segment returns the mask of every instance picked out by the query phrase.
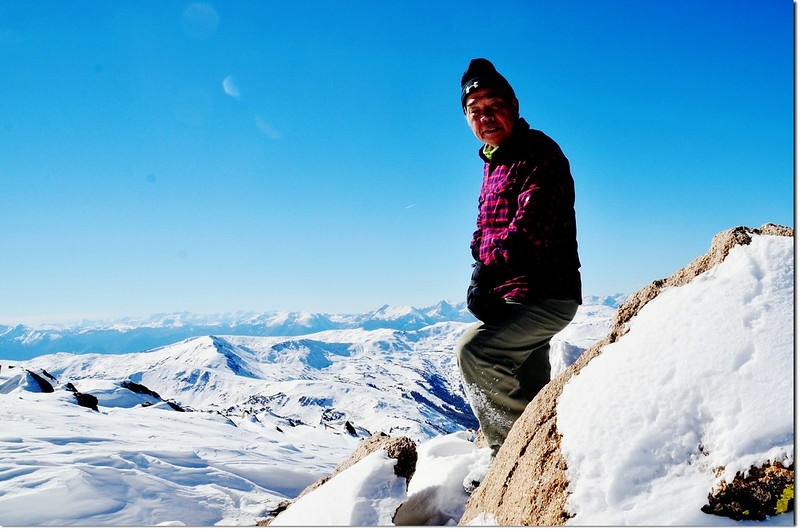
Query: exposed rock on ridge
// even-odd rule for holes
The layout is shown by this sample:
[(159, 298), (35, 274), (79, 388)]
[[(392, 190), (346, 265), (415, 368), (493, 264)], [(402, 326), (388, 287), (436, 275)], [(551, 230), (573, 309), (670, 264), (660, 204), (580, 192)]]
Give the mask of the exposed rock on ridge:
[(573, 365), (543, 388), (513, 427), (482, 484), (471, 496), (460, 524), (464, 525), (477, 522), (508, 526), (533, 525), (563, 525), (571, 515), (565, 510), (568, 494), (567, 466), (560, 449), (560, 435), (557, 430), (556, 406), (565, 384), (594, 358), (600, 354), (605, 346), (615, 342), (627, 332), (629, 322), (648, 303), (668, 287), (677, 287), (688, 283), (697, 276), (722, 262), (734, 246), (750, 244), (753, 235), (773, 235), (793, 237), (793, 229), (772, 224), (767, 224), (757, 229), (739, 227), (724, 231), (714, 237), (709, 251), (666, 279), (657, 280), (639, 291), (620, 306), (615, 316), (608, 336), (584, 352)]
[(389, 458), (397, 461), (394, 470), (396, 476), (405, 478), (407, 487), (415, 471), (418, 456), (415, 443), (407, 437), (391, 437), (381, 432), (363, 440), (349, 458), (337, 466), (331, 475), (320, 479), (303, 490), (294, 500), (283, 502), (271, 513), (269, 519), (259, 521), (257, 525), (262, 526), (268, 526), (273, 519), (299, 499), (322, 486), (335, 476), (354, 465), (375, 451), (382, 449), (386, 451)]
[(654, 298), (667, 287), (678, 287), (686, 284), (699, 275), (720, 263), (725, 259), (732, 248), (739, 245), (749, 245), (753, 235), (772, 235), (793, 237), (795, 231), (790, 228), (773, 224), (766, 224), (759, 228), (736, 227), (719, 233), (712, 240), (711, 247), (707, 253), (697, 258), (688, 265), (667, 278), (654, 281), (639, 291), (620, 306), (612, 323), (612, 328), (608, 337), (609, 343), (613, 343), (627, 331), (626, 324), (640, 311), (642, 307)]
[(774, 516), (794, 509), (794, 464), (787, 468), (776, 461), (759, 467), (752, 466), (746, 476), (738, 472), (731, 483), (723, 483), (709, 494), (708, 503), (700, 509), (705, 513), (728, 517), (734, 520), (753, 520), (764, 521), (767, 516)]

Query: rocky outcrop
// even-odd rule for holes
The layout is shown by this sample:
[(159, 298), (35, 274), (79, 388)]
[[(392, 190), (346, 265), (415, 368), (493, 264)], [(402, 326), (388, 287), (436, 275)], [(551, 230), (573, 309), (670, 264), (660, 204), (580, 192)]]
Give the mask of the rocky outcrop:
[(76, 401), (80, 406), (89, 408), (95, 411), (99, 411), (98, 406), (99, 401), (97, 397), (93, 395), (86, 393), (79, 392), (72, 382), (68, 382), (65, 386), (65, 390), (72, 392), (76, 398)]
[[(28, 369), (25, 369), (26, 374), (35, 381), (42, 393), (54, 393), (55, 389), (52, 383), (46, 379), (49, 379), (56, 383), (58, 379), (44, 369), (40, 369), (41, 375)], [(86, 407), (98, 412), (98, 399), (93, 395), (79, 392), (75, 386), (70, 381), (63, 387), (68, 391), (73, 393), (79, 406)]]
[(788, 468), (777, 462), (757, 467), (753, 466), (746, 475), (738, 472), (731, 483), (723, 483), (708, 495), (708, 504), (702, 507), (703, 512), (731, 518), (735, 520), (752, 520), (763, 521), (768, 517), (794, 510), (794, 470), (792, 465)]
[(395, 476), (406, 478), (406, 486), (410, 481), (416, 469), (417, 457), (417, 452), (415, 443), (407, 437), (391, 437), (381, 432), (363, 440), (349, 458), (337, 466), (331, 475), (322, 478), (302, 491), (294, 500), (283, 502), (274, 510), (270, 514), (270, 519), (259, 521), (257, 525), (262, 526), (269, 525), (271, 520), (299, 499), (322, 486), (335, 476), (354, 465), (377, 450), (385, 450), (389, 458), (397, 461), (394, 467)]
[(415, 471), (417, 459), (416, 444), (407, 437), (393, 437), (381, 432), (363, 440), (359, 446), (346, 461), (337, 466), (332, 475), (328, 478), (324, 478), (304, 491), (301, 496), (317, 487), (329, 479), (354, 465), (370, 454), (380, 449), (386, 450), (389, 458), (397, 460), (395, 467), (395, 475), (405, 478), (408, 484)]
[(666, 279), (657, 280), (639, 291), (620, 306), (615, 316), (608, 339), (610, 343), (615, 341), (627, 331), (626, 324), (640, 311), (642, 307), (654, 298), (667, 287), (678, 287), (686, 284), (702, 273), (710, 269), (724, 260), (732, 248), (739, 245), (749, 245), (754, 235), (772, 235), (793, 237), (793, 229), (773, 224), (766, 224), (760, 228), (737, 227), (721, 232), (714, 237), (709, 251), (695, 260)]
[(567, 466), (560, 449), (560, 435), (557, 429), (556, 412), (557, 401), (567, 381), (578, 373), (609, 344), (615, 342), (628, 331), (628, 323), (648, 303), (668, 287), (675, 287), (687, 284), (694, 278), (723, 261), (733, 247), (750, 243), (754, 235), (766, 235), (793, 236), (793, 229), (770, 224), (757, 229), (739, 227), (724, 231), (714, 237), (709, 251), (668, 278), (655, 281), (624, 302), (617, 311), (608, 336), (584, 352), (573, 365), (549, 383), (534, 399), (512, 429), (505, 444), (501, 447), (486, 477), (470, 498), (459, 524), (482, 523), (507, 526), (536, 525), (562, 525), (571, 517), (565, 508), (568, 495)]
[(30, 370), (25, 369), (27, 375), (33, 379), (37, 384), (41, 392), (46, 393), (54, 393), (54, 388), (50, 382), (48, 382), (46, 378)]
[[(134, 393), (149, 396), (167, 404), (173, 410), (186, 413), (187, 409), (176, 402), (162, 398), (159, 394), (143, 385), (129, 380), (121, 382), (120, 386)], [(141, 405), (144, 407), (150, 406), (154, 403), (146, 402)]]
[(134, 382), (131, 380), (126, 380), (121, 383), (120, 386), (133, 392), (139, 394), (150, 396), (158, 400), (163, 400), (161, 396), (156, 392), (152, 390), (141, 384)]

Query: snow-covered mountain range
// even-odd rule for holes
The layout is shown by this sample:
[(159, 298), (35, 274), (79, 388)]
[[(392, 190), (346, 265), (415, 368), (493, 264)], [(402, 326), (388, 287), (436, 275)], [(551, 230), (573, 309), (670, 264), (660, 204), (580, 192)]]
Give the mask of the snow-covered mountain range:
[[(442, 322), (475, 322), (464, 303), (442, 301), (435, 305), (423, 308), (385, 305), (376, 310), (358, 314), (334, 314), (303, 312), (242, 312), (202, 315), (185, 312), (153, 315), (146, 318), (131, 318), (101, 321), (83, 321), (65, 324), (22, 325), (11, 322), (0, 323), (0, 358), (20, 360), (57, 352), (84, 353), (123, 353), (144, 351), (178, 342), (194, 336), (212, 335), (265, 336), (296, 336), (337, 329), (390, 329), (411, 331)], [(622, 294), (607, 297), (589, 296), (584, 299), (585, 306), (616, 307), (626, 296)]]
[[(370, 433), (385, 432), (419, 441), (471, 430), (477, 426), (463, 393), (452, 349), (469, 321), (430, 321), (464, 316), (462, 307), (442, 303), (428, 310), (384, 307), (367, 315), (344, 317), (304, 315), (265, 315), (250, 330), (286, 329), (336, 324), (342, 327), (293, 336), (199, 335), (147, 351), (120, 354), (66, 353), (47, 354), (21, 360), (0, 353), (0, 422), (13, 426), (0, 434), (0, 525), (148, 525), (178, 519), (187, 525), (250, 524), (267, 516), (270, 510), (334, 468)], [(574, 361), (580, 353), (607, 333), (615, 308), (588, 298), (573, 323), (553, 340), (551, 354), (554, 376)], [(147, 322), (132, 323), (116, 337), (167, 327), (186, 333), (199, 331), (198, 320), (187, 315)], [(101, 326), (46, 330), (51, 334), (88, 340)], [(242, 319), (231, 318), (222, 328), (241, 328)], [(87, 395), (95, 410), (77, 405), (81, 395)], [(140, 497), (163, 498), (157, 506)], [(82, 498), (78, 506), (66, 497)]]

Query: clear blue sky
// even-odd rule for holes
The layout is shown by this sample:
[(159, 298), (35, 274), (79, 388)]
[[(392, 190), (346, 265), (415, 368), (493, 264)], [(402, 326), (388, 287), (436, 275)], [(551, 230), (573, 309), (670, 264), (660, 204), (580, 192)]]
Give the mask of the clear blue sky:
[(421, 1), (326, 1), (0, 0), (0, 169), (3, 252), (0, 261), (0, 323), (92, 317), (138, 316), (184, 310), (204, 314), (241, 310), (272, 311), (361, 312), (384, 304), (426, 306), (443, 299), (462, 301), (471, 268), (468, 245), (474, 226), (482, 165), (459, 105), (459, 79), (471, 57), (488, 57), (516, 89), (523, 117), (556, 140), (570, 160), (577, 191), (576, 207), (585, 294), (629, 293), (684, 266), (707, 249), (715, 233), (737, 225), (794, 224), (794, 113), (793, 3), (787, 0)]

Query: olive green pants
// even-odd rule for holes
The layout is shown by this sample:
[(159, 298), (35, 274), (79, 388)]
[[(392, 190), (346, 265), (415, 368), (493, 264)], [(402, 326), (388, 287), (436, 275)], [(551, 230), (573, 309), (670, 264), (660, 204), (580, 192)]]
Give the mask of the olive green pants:
[(507, 314), (500, 322), (489, 324), (480, 322), (468, 328), (460, 339), (456, 349), (457, 360), (462, 375), (467, 396), (489, 446), (496, 452), (505, 440), (511, 427), (534, 397), (550, 380), (549, 348), (551, 338), (569, 324), (577, 312), (578, 305), (574, 300), (548, 299), (520, 303), (507, 300)]

